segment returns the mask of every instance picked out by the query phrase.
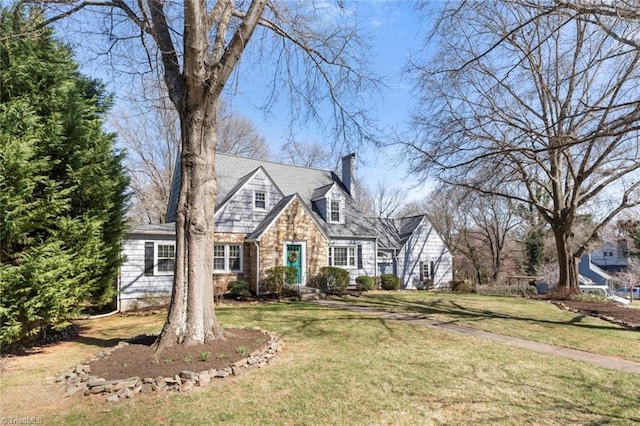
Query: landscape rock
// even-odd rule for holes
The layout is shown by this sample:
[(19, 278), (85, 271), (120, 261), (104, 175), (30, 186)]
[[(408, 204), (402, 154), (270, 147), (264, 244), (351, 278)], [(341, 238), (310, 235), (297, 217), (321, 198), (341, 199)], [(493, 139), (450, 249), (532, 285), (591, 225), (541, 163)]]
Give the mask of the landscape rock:
[(186, 392), (192, 390), (194, 387), (193, 381), (189, 380), (185, 380), (181, 386), (179, 387), (179, 391), (182, 392)]
[(231, 374), (225, 370), (218, 370), (214, 376), (214, 377), (219, 378), (225, 378), (229, 376)]
[(194, 380), (197, 378), (197, 374), (195, 372), (189, 371), (183, 371), (179, 373), (179, 377), (182, 379)]
[[(138, 377), (131, 377), (126, 379), (110, 380), (91, 375), (90, 360), (82, 364), (78, 364), (60, 373), (57, 379), (51, 379), (64, 385), (64, 396), (69, 397), (80, 393), (85, 395), (108, 394), (107, 402), (116, 402), (121, 399), (130, 398), (139, 393), (146, 393), (172, 390), (184, 392), (192, 390), (196, 385), (204, 386), (210, 383), (213, 378), (226, 378), (232, 375), (239, 375), (252, 368), (261, 368), (269, 364), (270, 362), (282, 348), (282, 342), (274, 335), (270, 335), (270, 342), (261, 350), (252, 351), (249, 357), (238, 361), (223, 369), (215, 369), (205, 370), (198, 373), (191, 371), (182, 371), (172, 377), (159, 376), (155, 378), (146, 377), (142, 379)], [(98, 353), (92, 360), (104, 358), (109, 352), (128, 345), (128, 342), (121, 342), (110, 350)]]

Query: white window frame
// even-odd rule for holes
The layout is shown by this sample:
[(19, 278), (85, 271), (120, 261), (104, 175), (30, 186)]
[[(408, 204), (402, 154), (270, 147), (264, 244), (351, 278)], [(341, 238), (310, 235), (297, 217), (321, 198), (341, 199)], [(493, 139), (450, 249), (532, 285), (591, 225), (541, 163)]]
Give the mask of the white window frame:
[[(214, 246), (214, 258), (213, 273), (239, 273), (243, 272), (243, 245), (240, 243), (215, 243)], [(224, 247), (224, 268), (222, 269), (216, 268), (215, 261), (215, 246)], [(238, 247), (239, 251), (239, 265), (238, 269), (231, 269), (230, 264), (231, 259), (230, 254), (230, 249), (233, 245), (233, 247)]]
[[(253, 203), (253, 209), (257, 211), (263, 211), (267, 210), (268, 195), (267, 191), (258, 190), (254, 190)], [(259, 194), (265, 195), (264, 196), (264, 200), (260, 200), (264, 202), (264, 207), (259, 207), (257, 206), (258, 200), (257, 198)]]
[[(165, 242), (158, 242), (155, 244), (154, 257), (154, 275), (160, 275), (158, 276), (167, 275), (173, 275), (175, 271), (175, 243)], [(168, 271), (161, 271), (159, 267), (160, 265), (160, 260), (164, 259), (173, 259), (173, 266), (172, 270)], [(161, 247), (172, 247), (173, 253), (173, 258), (167, 257), (160, 257), (160, 251)]]
[[(357, 246), (353, 245), (347, 246), (328, 246), (328, 266), (344, 268), (345, 269), (357, 269), (358, 264), (357, 257)], [(337, 265), (335, 261), (335, 249), (346, 249), (346, 265)]]
[[(343, 210), (342, 203), (340, 200), (333, 200), (329, 199), (328, 202), (328, 218), (330, 223), (342, 223), (343, 214)], [(336, 212), (338, 216), (338, 220), (334, 220), (333, 215), (334, 212), (333, 207), (335, 202), (338, 207), (338, 208)]]

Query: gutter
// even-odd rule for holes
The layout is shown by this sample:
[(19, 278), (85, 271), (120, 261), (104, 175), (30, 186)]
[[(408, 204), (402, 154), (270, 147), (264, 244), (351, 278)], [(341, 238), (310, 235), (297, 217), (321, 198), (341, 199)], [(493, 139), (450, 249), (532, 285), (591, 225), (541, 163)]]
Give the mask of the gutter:
[(260, 250), (259, 241), (255, 240), (252, 242), (254, 242), (256, 249), (256, 296), (260, 295)]

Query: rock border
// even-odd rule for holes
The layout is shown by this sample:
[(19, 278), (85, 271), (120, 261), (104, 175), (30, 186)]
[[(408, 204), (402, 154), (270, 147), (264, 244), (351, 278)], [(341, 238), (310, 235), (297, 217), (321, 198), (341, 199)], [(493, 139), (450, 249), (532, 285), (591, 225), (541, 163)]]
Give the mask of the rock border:
[[(640, 330), (640, 324), (632, 323), (622, 320), (618, 319), (614, 317), (587, 310), (582, 310), (568, 306), (561, 301), (552, 301), (551, 303), (564, 310), (575, 313), (578, 313), (607, 321), (611, 323), (625, 327), (634, 330)], [(620, 306), (621, 308), (626, 309), (633, 309), (625, 306)]]
[(108, 380), (91, 375), (90, 366), (91, 362), (104, 358), (112, 352), (127, 345), (135, 338), (120, 342), (112, 348), (101, 352), (94, 357), (76, 365), (62, 372), (55, 382), (62, 383), (65, 398), (80, 394), (86, 396), (99, 394), (108, 395), (107, 402), (116, 402), (122, 399), (131, 398), (137, 394), (144, 393), (171, 391), (186, 392), (198, 387), (207, 386), (213, 379), (222, 379), (232, 376), (238, 376), (251, 369), (266, 367), (274, 361), (277, 355), (283, 348), (283, 342), (276, 334), (261, 330), (264, 334), (270, 337), (269, 343), (264, 347), (250, 353), (247, 358), (242, 359), (223, 369), (211, 369), (198, 372), (190, 371), (182, 371), (172, 377), (141, 378), (135, 377), (124, 379)]

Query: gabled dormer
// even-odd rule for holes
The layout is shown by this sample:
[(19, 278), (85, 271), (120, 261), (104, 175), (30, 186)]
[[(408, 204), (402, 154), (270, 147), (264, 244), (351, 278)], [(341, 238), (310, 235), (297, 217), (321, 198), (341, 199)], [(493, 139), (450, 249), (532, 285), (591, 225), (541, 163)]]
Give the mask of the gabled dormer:
[(262, 166), (260, 166), (249, 174), (241, 178), (225, 197), (217, 203), (215, 219), (218, 232), (239, 232), (250, 233), (257, 227), (284, 196), (280, 189)]
[(329, 224), (345, 224), (345, 206), (347, 194), (343, 192), (339, 185), (335, 183), (316, 189), (313, 194), (312, 199), (314, 206), (322, 218)]

